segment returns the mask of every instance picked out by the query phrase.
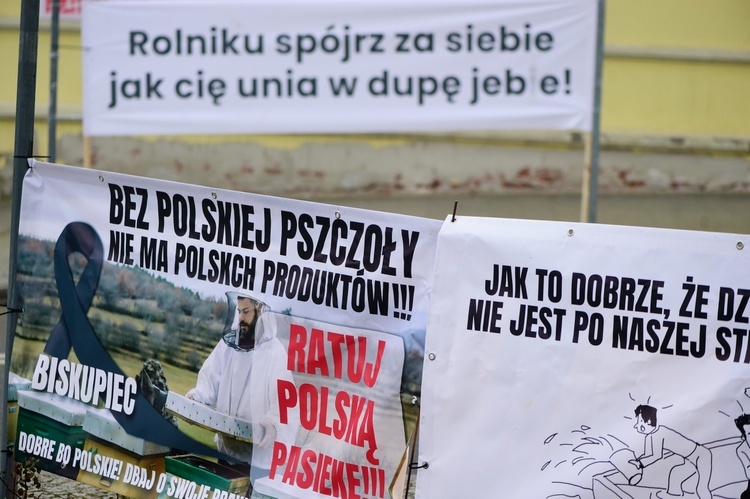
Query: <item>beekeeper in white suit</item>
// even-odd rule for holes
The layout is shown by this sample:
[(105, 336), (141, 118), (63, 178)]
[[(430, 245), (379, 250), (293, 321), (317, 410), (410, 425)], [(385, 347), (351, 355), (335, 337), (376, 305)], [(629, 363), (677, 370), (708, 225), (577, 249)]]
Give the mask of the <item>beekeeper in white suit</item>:
[(225, 334), (205, 361), (199, 372), (196, 387), (187, 393), (186, 397), (212, 407), (220, 412), (252, 423), (252, 438), (254, 445), (227, 435), (215, 434), (215, 441), (219, 451), (240, 461), (251, 464), (251, 481), (269, 474), (274, 440), (278, 440), (290, 445), (294, 444), (299, 417), (291, 414), (287, 424), (280, 424), (277, 385), (279, 379), (293, 381), (291, 372), (287, 369), (286, 352), (276, 336), (276, 328), (271, 316), (264, 314), (264, 304), (249, 297), (227, 293), (231, 307), (236, 300), (236, 310), (233, 327)]

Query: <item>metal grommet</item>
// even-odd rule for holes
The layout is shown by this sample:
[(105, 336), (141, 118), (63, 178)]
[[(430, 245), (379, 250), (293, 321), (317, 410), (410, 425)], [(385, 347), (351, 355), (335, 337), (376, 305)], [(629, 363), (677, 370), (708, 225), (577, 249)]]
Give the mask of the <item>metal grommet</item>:
[(436, 359), (436, 355), (434, 353), (430, 353), (428, 356), (429, 360), (435, 361), (434, 360)]
[(740, 242), (737, 242), (736, 247), (738, 250), (742, 250), (744, 247), (744, 245), (742, 241), (738, 241)]
[(572, 237), (574, 235), (574, 231), (573, 229), (569, 229), (567, 234), (568, 234), (569, 237)]

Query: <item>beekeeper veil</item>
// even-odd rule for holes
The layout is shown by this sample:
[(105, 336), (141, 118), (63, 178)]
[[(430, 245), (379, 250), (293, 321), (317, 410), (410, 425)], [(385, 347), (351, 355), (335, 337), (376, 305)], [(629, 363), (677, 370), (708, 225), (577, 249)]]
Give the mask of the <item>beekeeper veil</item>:
[(265, 303), (249, 295), (236, 292), (226, 292), (228, 306), (223, 338), (227, 345), (237, 350), (249, 351), (271, 339), (275, 336), (275, 326), (269, 315), (270, 310)]

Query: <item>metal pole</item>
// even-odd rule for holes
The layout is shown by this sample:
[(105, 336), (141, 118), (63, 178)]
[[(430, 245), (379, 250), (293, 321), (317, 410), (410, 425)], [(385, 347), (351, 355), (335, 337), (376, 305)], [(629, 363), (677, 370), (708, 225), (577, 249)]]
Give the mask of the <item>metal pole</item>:
[(50, 71), (50, 90), (49, 101), (48, 124), (48, 141), (49, 161), (53, 163), (56, 161), (56, 134), (57, 112), (57, 91), (58, 71), (59, 49), (59, 20), (60, 0), (52, 0), (51, 25)]
[[(15, 136), (13, 172), (9, 264), (8, 291), (8, 308), (12, 313), (8, 314), (7, 325), (4, 378), (3, 382), (7, 384), (10, 368), (10, 358), (13, 346), (13, 341), (18, 319), (19, 302), (16, 286), (16, 271), (18, 256), (18, 237), (20, 217), (21, 195), (23, 179), (28, 167), (27, 159), (33, 156), (34, 123), (40, 0), (22, 0), (20, 22), (16, 112), (15, 113)], [(0, 470), (6, 483), (12, 483), (12, 461), (7, 439), (7, 395), (2, 400), (2, 419), (0, 437)], [(6, 496), (6, 487), (0, 487), (0, 499)]]
[(596, 223), (597, 205), (598, 197), (597, 193), (600, 144), (600, 125), (601, 103), (602, 72), (605, 19), (605, 12), (606, 0), (598, 0), (598, 7), (597, 38), (596, 46), (595, 67), (594, 97), (591, 142), (591, 166), (589, 184), (589, 199), (588, 222), (592, 223)]
[(591, 132), (583, 133), (584, 145), (584, 166), (582, 174), (581, 204), (580, 211), (580, 222), (587, 222), (589, 214), (591, 187), (591, 162), (592, 158), (591, 153)]

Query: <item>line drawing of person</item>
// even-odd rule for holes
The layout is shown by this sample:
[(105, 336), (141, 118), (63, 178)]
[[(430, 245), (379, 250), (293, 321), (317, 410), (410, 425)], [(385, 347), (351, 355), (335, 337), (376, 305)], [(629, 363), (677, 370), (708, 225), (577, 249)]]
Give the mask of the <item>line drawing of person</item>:
[(656, 408), (643, 404), (636, 407), (635, 411), (636, 421), (634, 427), (639, 433), (644, 435), (644, 451), (642, 455), (631, 462), (642, 469), (664, 458), (666, 450), (682, 457), (685, 461), (673, 467), (669, 474), (666, 497), (661, 490), (656, 494), (659, 498), (684, 496), (683, 483), (697, 473), (698, 483), (696, 489), (696, 494), (699, 499), (711, 499), (712, 495), (709, 489), (709, 482), (712, 470), (712, 456), (710, 450), (672, 429), (665, 426), (658, 425)]
[(736, 425), (740, 432), (742, 440), (736, 449), (736, 453), (745, 471), (745, 474), (748, 479), (748, 485), (746, 490), (741, 494), (740, 499), (750, 499), (750, 442), (748, 442), (748, 437), (750, 434), (750, 414), (742, 414), (734, 420)]
[(279, 423), (279, 413), (278, 380), (295, 381), (287, 367), (287, 353), (276, 334), (276, 323), (269, 318), (265, 304), (251, 297), (231, 292), (226, 294), (230, 303), (229, 317), (234, 317), (231, 326), (206, 359), (199, 371), (195, 387), (186, 393), (186, 397), (209, 406), (220, 412), (252, 423), (253, 444), (217, 432), (214, 438), (219, 451), (240, 461), (251, 464), (251, 485), (257, 479), (268, 475), (271, 467), (273, 443), (276, 439), (293, 445), (297, 430), (296, 426)]

